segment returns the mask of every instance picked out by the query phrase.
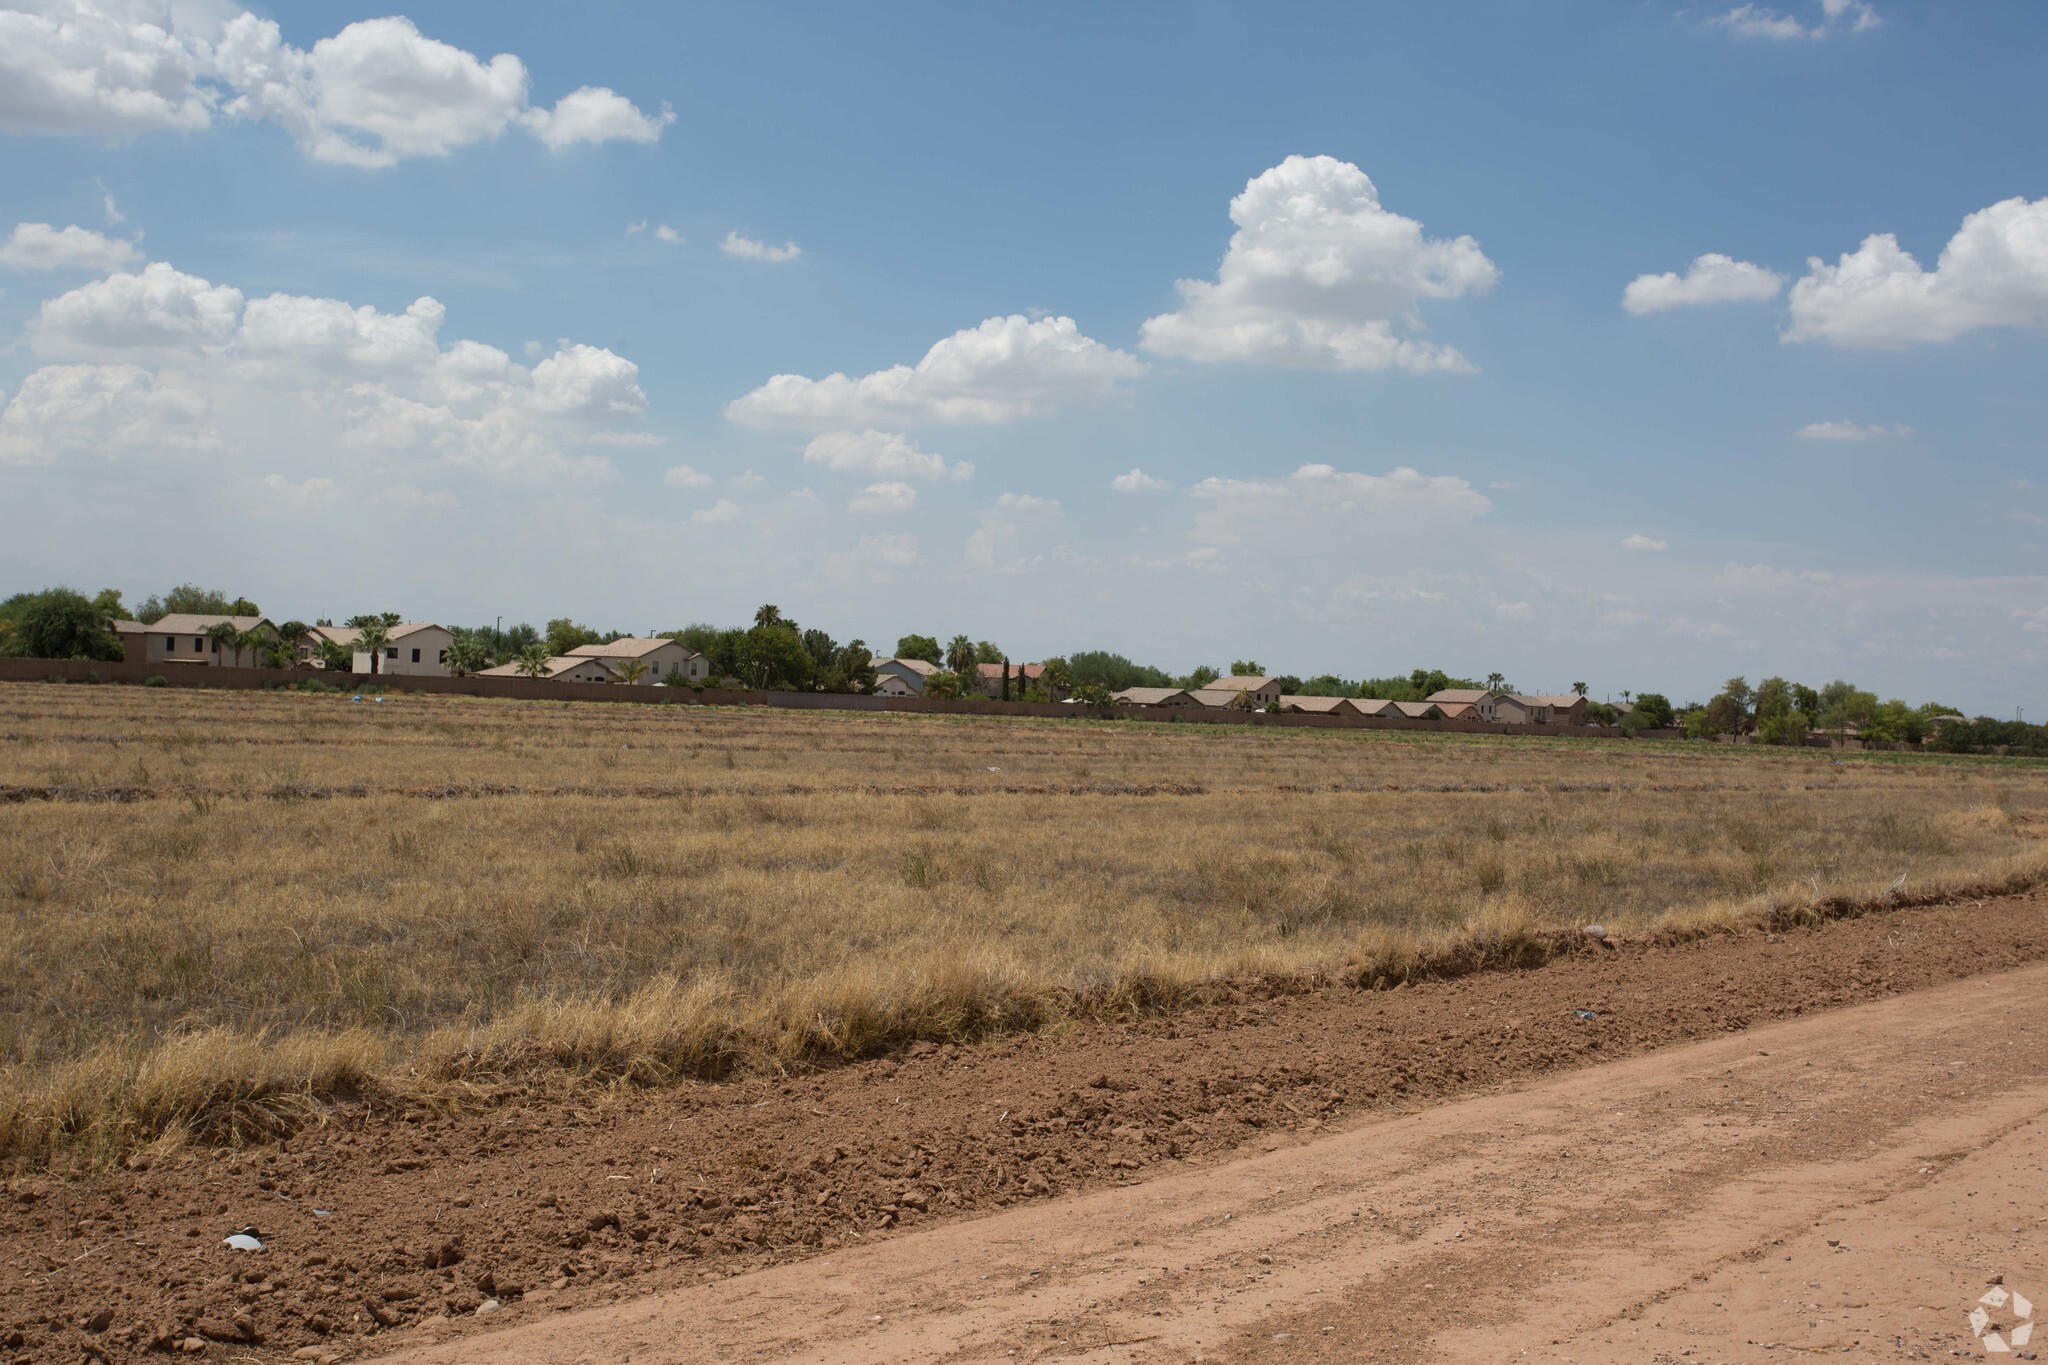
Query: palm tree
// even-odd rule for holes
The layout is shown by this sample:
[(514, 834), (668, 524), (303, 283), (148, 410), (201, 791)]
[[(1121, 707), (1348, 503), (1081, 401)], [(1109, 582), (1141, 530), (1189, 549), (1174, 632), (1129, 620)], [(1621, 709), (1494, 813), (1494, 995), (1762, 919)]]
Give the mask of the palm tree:
[(1576, 695), (1582, 698), (1586, 696), (1588, 691), (1588, 684), (1582, 681), (1571, 683), (1571, 691)]
[(1628, 690), (1622, 690), (1619, 694), (1623, 701), (1625, 708), (1629, 705), (1634, 694)]
[(957, 634), (947, 645), (946, 662), (949, 669), (964, 678), (973, 673), (978, 660), (977, 652), (974, 644), (966, 634)]
[(448, 650), (447, 665), (454, 676), (464, 676), (480, 671), (488, 665), (488, 654), (481, 640), (473, 635), (465, 635), (457, 638)]
[(1486, 680), (1488, 690), (1499, 690), (1503, 685), (1505, 680), (1503, 674), (1497, 671), (1488, 674)]
[(223, 644), (235, 651), (239, 633), (231, 621), (220, 621), (204, 630), (204, 637), (213, 643), (216, 653)]
[(765, 604), (758, 609), (754, 618), (755, 627), (770, 627), (785, 624), (785, 619), (777, 606), (770, 604)]
[(238, 667), (245, 648), (261, 658), (277, 640), (275, 633), (260, 625), (249, 630), (236, 633), (231, 644)]
[(643, 658), (629, 658), (614, 665), (614, 672), (622, 683), (631, 684), (637, 683), (649, 673), (650, 665)]
[(517, 672), (521, 675), (531, 678), (542, 678), (546, 676), (551, 658), (544, 643), (536, 642), (529, 644), (519, 652), (515, 660)]
[(359, 628), (356, 643), (356, 652), (368, 651), (371, 664), (370, 672), (373, 676), (380, 672), (382, 655), (389, 642), (389, 627), (379, 619), (370, 618)]

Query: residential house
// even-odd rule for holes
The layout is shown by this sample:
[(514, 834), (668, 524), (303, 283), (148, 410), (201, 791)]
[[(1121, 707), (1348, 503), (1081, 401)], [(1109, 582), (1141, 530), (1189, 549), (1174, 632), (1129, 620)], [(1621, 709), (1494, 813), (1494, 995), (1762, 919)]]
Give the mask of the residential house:
[(1387, 717), (1400, 717), (1396, 702), (1387, 699), (1375, 698), (1348, 698), (1348, 705), (1357, 715), (1370, 718)]
[(455, 641), (451, 630), (433, 623), (413, 622), (388, 626), (386, 642), (373, 670), (371, 652), (360, 646), (362, 631), (355, 627), (323, 625), (310, 627), (296, 642), (295, 652), (301, 667), (323, 667), (319, 645), (329, 642), (352, 651), (351, 673), (359, 674), (449, 676), (447, 656)]
[[(1447, 718), (1444, 709), (1434, 700), (1419, 702), (1396, 701), (1392, 703), (1394, 713), (1403, 718), (1434, 720)], [(1475, 706), (1475, 716), (1470, 718), (1477, 718)]]
[(1582, 725), (1587, 723), (1588, 705), (1586, 698), (1575, 694), (1545, 694), (1518, 698), (1530, 706), (1533, 720), (1539, 715), (1544, 723)]
[(1334, 715), (1349, 717), (1357, 714), (1346, 697), (1306, 696), (1283, 694), (1278, 699), (1283, 712), (1303, 714)]
[(217, 666), (258, 666), (261, 662), (255, 651), (244, 649), (238, 657), (232, 645), (209, 638), (207, 632), (225, 621), (239, 633), (262, 632), (275, 639), (276, 627), (265, 617), (191, 614), (171, 614), (149, 624), (119, 621), (113, 623), (117, 634), (122, 639), (125, 659), (132, 662), (195, 664)]
[(708, 661), (703, 655), (672, 639), (657, 637), (643, 638), (624, 637), (607, 643), (581, 645), (569, 651), (570, 656), (608, 660), (621, 665), (636, 658), (648, 664), (647, 671), (637, 680), (644, 684), (657, 684), (673, 676), (688, 680), (702, 680), (708, 675)]
[[(1025, 690), (1034, 686), (1042, 686), (1046, 670), (1043, 664), (1009, 664), (1010, 700), (1022, 700)], [(1003, 679), (1005, 664), (976, 664), (973, 682), (981, 693), (991, 699), (1003, 699)]]
[[(920, 659), (888, 658), (877, 657), (871, 660), (876, 676), (874, 692), (880, 695), (923, 695), (926, 679), (940, 670), (937, 666)], [(886, 682), (890, 678), (896, 679), (902, 690)]]
[(1216, 679), (1200, 690), (1234, 692), (1242, 692), (1248, 695), (1254, 708), (1263, 708), (1269, 704), (1278, 703), (1281, 695), (1281, 686), (1277, 679), (1257, 676), (1235, 675)]
[[(618, 681), (614, 660), (576, 655), (550, 657), (539, 680), (596, 683), (614, 683)], [(491, 677), (529, 677), (516, 662), (480, 671), (478, 676)]]
[(1501, 703), (1509, 697), (1508, 693), (1496, 689), (1480, 688), (1476, 689), (1445, 689), (1433, 693), (1425, 700), (1443, 706), (1470, 706), (1476, 709), (1477, 718), (1489, 722), (1508, 720), (1526, 720), (1526, 709), (1519, 705), (1509, 708), (1515, 713), (1509, 717), (1499, 714)]
[(1436, 706), (1440, 714), (1439, 718), (1451, 720), (1477, 721), (1482, 719), (1480, 712), (1476, 706), (1469, 704), (1449, 703), (1428, 703)]
[(1111, 694), (1111, 700), (1121, 706), (1176, 709), (1201, 705), (1192, 694), (1184, 690), (1175, 688), (1132, 687)]
[[(1199, 705), (1213, 709), (1260, 710), (1264, 705), (1248, 689), (1209, 687), (1189, 690), (1189, 694)], [(1279, 695), (1276, 691), (1273, 696), (1276, 703)]]

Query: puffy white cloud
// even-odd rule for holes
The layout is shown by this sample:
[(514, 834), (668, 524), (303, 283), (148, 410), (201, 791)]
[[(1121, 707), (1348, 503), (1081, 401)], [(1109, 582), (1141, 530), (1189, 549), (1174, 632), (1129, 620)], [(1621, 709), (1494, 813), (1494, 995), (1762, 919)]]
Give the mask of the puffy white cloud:
[(867, 514), (897, 514), (910, 511), (916, 506), (917, 492), (910, 484), (897, 481), (886, 481), (870, 485), (848, 504), (851, 512)]
[[(138, 273), (109, 276), (44, 303), (28, 334), (37, 353), (68, 359), (155, 359), (164, 366), (156, 377), (133, 367), (49, 367), (42, 405), (66, 402), (81, 414), (70, 428), (17, 420), (14, 444), (18, 453), (41, 441), (53, 460), (74, 448), (61, 433), (108, 422), (95, 412), (135, 406), (148, 391), (174, 396), (154, 401), (175, 405), (201, 394), (222, 416), (251, 426), (283, 423), (296, 442), (308, 431), (384, 462), (436, 459), (453, 468), (520, 480), (609, 477), (609, 460), (570, 453), (577, 444), (645, 444), (648, 434), (619, 426), (647, 410), (634, 363), (601, 348), (565, 342), (529, 369), (495, 347), (467, 339), (440, 344), (444, 306), (422, 297), (398, 314), (327, 298), (276, 294), (244, 302), (242, 292), (154, 263)], [(96, 390), (81, 376), (99, 373)], [(67, 388), (57, 378), (76, 370)]]
[(1809, 259), (1809, 273), (1793, 286), (1790, 297), (1791, 324), (1786, 340), (1822, 339), (1843, 347), (1872, 347), (1917, 342), (1944, 342), (1981, 327), (2048, 327), (2048, 197), (2034, 202), (2016, 196), (1969, 215), (1942, 251), (1935, 270), (1927, 272), (1889, 233), (1867, 236), (1857, 251), (1842, 255), (1834, 266), (1818, 258)]
[(697, 510), (691, 514), (691, 523), (701, 525), (717, 525), (728, 524), (737, 521), (743, 509), (729, 500), (721, 498), (710, 508)]
[(997, 498), (996, 508), (1020, 512), (1057, 514), (1062, 510), (1058, 500), (1006, 491)]
[(1115, 476), (1109, 485), (1113, 491), (1125, 493), (1136, 493), (1165, 491), (1173, 487), (1170, 482), (1144, 473), (1141, 468), (1134, 468), (1126, 473)]
[(1620, 542), (1621, 548), (1634, 552), (1662, 552), (1669, 548), (1668, 541), (1653, 538), (1639, 533), (1628, 535)]
[(499, 135), (509, 124), (524, 127), (550, 147), (617, 140), (650, 142), (674, 116), (668, 108), (651, 117), (608, 88), (584, 87), (564, 96), (549, 110), (528, 105), (528, 72), (518, 57), (501, 53), (487, 60), (422, 34), (410, 20), (395, 16), (359, 21), (301, 51), (284, 42), (277, 23), (245, 11), (220, 23), (223, 8), (165, 0), (33, 0), (0, 10), (0, 126), (12, 131), (134, 133), (162, 127), (190, 131), (209, 127), (217, 115), (277, 122), (315, 159), (365, 167), (387, 166), (407, 156), (436, 156)]
[(1146, 373), (1144, 362), (1083, 335), (1070, 317), (994, 317), (937, 342), (915, 366), (899, 365), (854, 379), (837, 372), (819, 380), (783, 373), (726, 406), (728, 419), (745, 425), (786, 425), (825, 428), (860, 425), (940, 423), (998, 423), (1043, 415), (1073, 404), (1104, 401), (1118, 392), (1119, 383)]
[(244, 297), (238, 289), (179, 272), (167, 263), (155, 262), (138, 273), (116, 274), (44, 302), (28, 331), (30, 345), (37, 353), (102, 358), (121, 358), (222, 346), (232, 337), (240, 319)]
[(161, 383), (151, 372), (133, 365), (53, 365), (31, 372), (0, 414), (0, 464), (49, 465), (66, 459), (205, 452), (216, 448), (219, 440), (208, 422), (209, 406), (204, 398), (173, 380)]
[(672, 487), (693, 488), (709, 486), (713, 481), (710, 476), (699, 471), (687, 464), (679, 464), (668, 469), (663, 476), (664, 483)]
[(1472, 238), (1427, 239), (1418, 221), (1384, 210), (1373, 182), (1357, 166), (1329, 157), (1293, 157), (1253, 178), (1231, 203), (1230, 216), (1236, 227), (1215, 281), (1183, 280), (1176, 285), (1184, 300), (1182, 309), (1149, 319), (1142, 327), (1142, 345), (1153, 352), (1203, 361), (1233, 361), (1346, 370), (1469, 371), (1472, 365), (1454, 348), (1396, 335), (1396, 325), (1419, 330), (1419, 302), (1485, 293), (1500, 273)]
[(47, 223), (19, 223), (0, 250), (0, 264), (19, 270), (45, 271), (70, 270), (106, 273), (121, 270), (138, 262), (142, 254), (133, 243), (109, 237), (98, 232), (73, 225), (58, 229)]
[(609, 141), (648, 143), (657, 142), (663, 128), (677, 119), (672, 107), (664, 102), (658, 115), (646, 115), (624, 97), (609, 88), (585, 86), (561, 98), (551, 110), (527, 109), (520, 121), (552, 149), (558, 150), (579, 143), (599, 144)]
[(1710, 24), (1744, 38), (1778, 41), (1821, 39), (1840, 29), (1861, 33), (1883, 22), (1867, 0), (1820, 0), (1821, 15), (1818, 21), (1810, 24), (1792, 15), (1753, 3), (1744, 3), (1710, 19)]
[(1783, 286), (1785, 277), (1762, 266), (1734, 259), (1722, 253), (1706, 253), (1695, 258), (1683, 276), (1673, 272), (1640, 275), (1625, 287), (1622, 306), (1631, 314), (1642, 315), (1680, 307), (1723, 302), (1774, 298)]
[(648, 220), (643, 219), (628, 224), (625, 229), (626, 235), (633, 235), (644, 231), (648, 226)]
[(197, 130), (208, 127), (219, 95), (203, 81), (210, 73), (208, 26), (192, 27), (168, 1), (99, 4), (46, 2), (0, 7), (0, 129), (15, 132), (126, 134), (155, 129)]
[(894, 568), (909, 567), (917, 563), (919, 558), (919, 542), (915, 534), (899, 533), (863, 535), (855, 545), (855, 556), (871, 557)]
[(973, 464), (962, 460), (949, 468), (943, 456), (920, 450), (906, 434), (870, 430), (860, 431), (827, 431), (811, 439), (803, 453), (803, 462), (822, 466), (832, 471), (878, 477), (967, 480), (973, 474)]
[(1801, 439), (1832, 441), (1858, 441), (1891, 437), (1905, 438), (1914, 434), (1914, 428), (1904, 424), (1887, 425), (1879, 423), (1860, 425), (1851, 420), (1813, 422), (1803, 425), (1794, 434)]
[(659, 225), (655, 229), (655, 237), (665, 243), (681, 245), (683, 239), (680, 233), (670, 225), (664, 223)]
[(745, 259), (773, 262), (783, 262), (797, 258), (801, 253), (800, 247), (793, 241), (777, 246), (752, 239), (736, 230), (728, 232), (721, 244), (721, 250), (726, 254)]

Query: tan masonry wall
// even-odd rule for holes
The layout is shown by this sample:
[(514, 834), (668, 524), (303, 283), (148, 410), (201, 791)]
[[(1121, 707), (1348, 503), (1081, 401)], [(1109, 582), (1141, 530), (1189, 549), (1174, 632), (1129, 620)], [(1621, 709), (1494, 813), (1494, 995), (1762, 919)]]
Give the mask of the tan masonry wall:
[[(371, 679), (365, 675), (329, 676), (317, 671), (170, 663), (114, 663), (0, 658), (0, 682), (67, 681), (136, 684), (160, 675), (168, 686), (252, 691), (312, 680), (354, 688), (381, 681), (386, 692), (650, 705), (723, 705), (954, 715), (999, 715), (1067, 719), (1099, 718), (1101, 713), (1082, 705), (913, 697), (905, 698), (732, 689), (704, 689), (565, 682), (521, 678), (400, 675)], [(1163, 709), (1152, 715), (1139, 708), (1116, 707), (1110, 717), (1152, 723), (1249, 725), (1307, 728), (1621, 738), (1619, 729), (1559, 724), (1492, 724), (1478, 721), (1420, 720), (1234, 711), (1205, 708)], [(1673, 738), (1680, 731), (1640, 731), (1642, 738)]]

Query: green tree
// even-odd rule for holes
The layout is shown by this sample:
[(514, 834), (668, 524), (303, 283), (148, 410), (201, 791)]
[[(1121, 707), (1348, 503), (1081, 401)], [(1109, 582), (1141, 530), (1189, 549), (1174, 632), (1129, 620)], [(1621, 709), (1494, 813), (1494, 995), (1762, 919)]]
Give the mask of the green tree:
[(457, 632), (448, 652), (446, 663), (452, 675), (466, 676), (480, 672), (490, 666), (490, 655), (484, 639), (470, 631)]
[(224, 620), (215, 623), (203, 632), (204, 637), (214, 646), (213, 652), (218, 653), (225, 647), (236, 654), (238, 663), (239, 650), (237, 644), (239, 633), (231, 621)]
[(736, 642), (733, 673), (749, 687), (809, 690), (816, 667), (797, 632), (785, 623), (753, 627), (743, 633)]
[(819, 689), (826, 692), (864, 694), (872, 691), (875, 678), (872, 652), (863, 640), (855, 639), (840, 648), (819, 672), (817, 682)]
[[(389, 628), (380, 617), (356, 618), (363, 623), (356, 627), (359, 633), (355, 645), (355, 652), (367, 652), (370, 660), (370, 674), (380, 675), (384, 652), (390, 641)], [(349, 666), (353, 668), (353, 658)]]
[(923, 696), (939, 699), (950, 699), (962, 697), (964, 690), (963, 678), (956, 672), (942, 669), (926, 677)]
[(1264, 676), (1264, 671), (1261, 665), (1255, 660), (1238, 660), (1231, 663), (1229, 676)]
[(1074, 683), (1073, 671), (1069, 661), (1065, 657), (1055, 656), (1044, 661), (1040, 682), (1046, 701), (1056, 700), (1071, 693)]
[(515, 661), (517, 672), (526, 677), (539, 679), (547, 676), (552, 657), (544, 643), (537, 641), (524, 644)]
[(245, 598), (229, 598), (222, 590), (202, 588), (186, 582), (173, 588), (160, 597), (151, 594), (136, 611), (136, 620), (151, 624), (171, 614), (222, 615), (261, 615), (256, 605)]
[(1047, 661), (1049, 667), (1056, 661), (1063, 665), (1064, 678), (1059, 687), (1069, 691), (1085, 684), (1098, 684), (1111, 693), (1133, 687), (1170, 687), (1175, 685), (1173, 678), (1163, 670), (1134, 662), (1121, 654), (1092, 650), (1076, 652), (1068, 659)]
[(546, 645), (551, 656), (567, 655), (580, 646), (602, 642), (602, 638), (598, 632), (567, 618), (556, 618), (547, 623), (545, 634)]
[(758, 628), (766, 628), (784, 625), (794, 626), (794, 622), (787, 622), (779, 608), (772, 604), (765, 604), (757, 609), (754, 618), (754, 625)]
[(1489, 673), (1486, 677), (1486, 685), (1489, 690), (1500, 690), (1504, 688), (1505, 679), (1503, 674), (1497, 671)]
[(353, 668), (354, 652), (350, 646), (338, 643), (331, 639), (322, 636), (315, 646), (315, 654), (324, 670), (331, 672), (351, 672)]
[(104, 622), (128, 618), (121, 590), (108, 588), (100, 591), (92, 600), (93, 607)]
[(970, 638), (963, 633), (952, 638), (946, 649), (945, 665), (949, 670), (964, 677), (972, 673), (978, 661), (974, 644)]
[(1571, 684), (1571, 691), (1575, 695), (1582, 698), (1586, 697), (1588, 690), (1588, 684), (1583, 681), (1577, 681)]
[(0, 652), (13, 657), (49, 659), (80, 659), (113, 662), (123, 659), (122, 645), (105, 624), (106, 620), (93, 600), (72, 589), (58, 587), (17, 595), (0, 603)]
[(1332, 674), (1326, 673), (1301, 681), (1295, 695), (1329, 697), (1348, 697), (1356, 694), (1357, 684)]
[(1007, 656), (994, 643), (987, 641), (978, 641), (974, 647), (976, 664), (991, 664), (1004, 662)]
[(944, 654), (936, 638), (928, 635), (910, 634), (898, 639), (894, 657), (904, 659), (917, 659), (939, 667), (945, 662)]
[(266, 625), (260, 623), (247, 630), (235, 632), (231, 645), (237, 666), (240, 666), (244, 652), (248, 651), (252, 658), (260, 661), (270, 646), (278, 642), (277, 633)]
[(404, 614), (396, 612), (375, 613), (361, 614), (347, 618), (344, 624), (349, 627), (360, 629), (373, 622), (380, 624), (387, 628), (394, 627), (404, 622)]
[(644, 658), (632, 657), (620, 661), (614, 665), (614, 672), (621, 682), (628, 684), (637, 684), (650, 671), (650, 666)]
[(1675, 724), (1676, 716), (1671, 702), (1662, 693), (1642, 693), (1636, 697), (1632, 713), (1642, 717), (1647, 728), (1670, 728)]
[(1198, 690), (1206, 688), (1222, 675), (1213, 666), (1203, 665), (1197, 667), (1188, 674), (1176, 681), (1173, 685), (1186, 690)]

